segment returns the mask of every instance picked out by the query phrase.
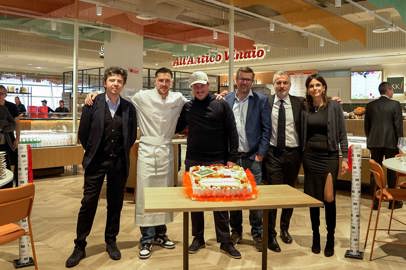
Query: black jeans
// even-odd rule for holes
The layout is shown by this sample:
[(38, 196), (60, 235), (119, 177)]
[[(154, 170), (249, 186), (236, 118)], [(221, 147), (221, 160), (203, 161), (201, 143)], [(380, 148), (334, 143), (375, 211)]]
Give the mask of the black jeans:
[(114, 159), (103, 160), (99, 162), (93, 162), (85, 169), (84, 190), (83, 197), (81, 203), (81, 207), (78, 215), (77, 228), (77, 237), (74, 241), (76, 246), (83, 248), (86, 246), (86, 238), (90, 233), (94, 219), (98, 203), (100, 193), (104, 180), (105, 176), (107, 176), (107, 190), (106, 194), (107, 200), (107, 215), (105, 231), (105, 242), (108, 244), (116, 241), (116, 237), (119, 233), (120, 221), (120, 217), (123, 203), (125, 183), (128, 177), (124, 157), (118, 157)]

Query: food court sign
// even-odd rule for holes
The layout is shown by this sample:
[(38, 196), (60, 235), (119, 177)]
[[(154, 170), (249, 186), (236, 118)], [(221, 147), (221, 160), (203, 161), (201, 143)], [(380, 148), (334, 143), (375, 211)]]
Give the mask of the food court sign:
[[(230, 55), (228, 51), (223, 52), (219, 52), (216, 54), (209, 54), (197, 56), (185, 56), (176, 58), (172, 63), (172, 67), (185, 67), (199, 65), (221, 64), (221, 63), (229, 61)], [(234, 62), (253, 60), (260, 60), (264, 58), (266, 54), (266, 50), (261, 48), (256, 49), (242, 51), (234, 50)]]

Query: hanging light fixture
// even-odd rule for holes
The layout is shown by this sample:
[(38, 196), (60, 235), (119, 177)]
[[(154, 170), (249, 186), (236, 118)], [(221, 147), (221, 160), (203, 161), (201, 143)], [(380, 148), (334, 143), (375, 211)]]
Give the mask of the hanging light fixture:
[(269, 27), (269, 31), (274, 32), (275, 30), (275, 23), (271, 22), (270, 21)]
[(102, 6), (98, 5), (96, 5), (96, 15), (98, 16), (102, 16), (103, 11)]
[(320, 47), (324, 47), (325, 45), (325, 41), (322, 39), (320, 39), (319, 43)]
[(213, 31), (213, 39), (216, 40), (218, 39), (218, 32), (214, 30)]
[(335, 6), (336, 8), (340, 8), (342, 5), (342, 1), (340, 0), (335, 0)]
[(54, 31), (56, 31), (57, 26), (55, 21), (51, 21), (50, 26), (51, 26), (51, 30)]

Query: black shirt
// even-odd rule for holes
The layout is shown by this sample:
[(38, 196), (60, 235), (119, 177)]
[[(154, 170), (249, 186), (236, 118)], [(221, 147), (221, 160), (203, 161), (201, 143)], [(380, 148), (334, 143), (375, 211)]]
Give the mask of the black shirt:
[(21, 114), (22, 113), (26, 112), (25, 104), (24, 106), (21, 102), (19, 105), (16, 105), (19, 113)]
[(307, 121), (307, 136), (308, 140), (306, 146), (314, 150), (324, 151), (328, 151), (328, 139), (327, 135), (328, 131), (327, 129), (328, 115), (328, 111), (326, 107), (322, 109), (314, 112), (310, 112)]
[(5, 105), (13, 118), (17, 117), (19, 115), (19, 111), (16, 104), (13, 103), (6, 100), (5, 103)]
[(187, 146), (186, 159), (196, 161), (203, 161), (207, 162), (214, 161), (231, 161), (235, 162), (237, 160), (238, 142), (238, 136), (234, 116), (232, 111), (228, 104), (223, 100), (216, 100), (213, 96), (209, 95), (203, 100), (193, 99), (185, 104), (182, 110), (177, 127), (177, 132), (182, 131), (187, 125), (189, 129), (187, 141)]
[(63, 107), (59, 107), (55, 109), (55, 112), (69, 112), (69, 109), (65, 107), (61, 108)]

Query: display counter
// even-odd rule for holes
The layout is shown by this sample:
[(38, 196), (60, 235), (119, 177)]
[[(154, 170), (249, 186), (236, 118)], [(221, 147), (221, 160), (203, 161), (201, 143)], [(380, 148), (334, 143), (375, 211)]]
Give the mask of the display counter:
[[(345, 120), (346, 124), (346, 128), (347, 132), (348, 135), (357, 136), (361, 136), (365, 137), (364, 126), (364, 119), (347, 119)], [(403, 134), (405, 134), (406, 136), (406, 120), (403, 120)]]

